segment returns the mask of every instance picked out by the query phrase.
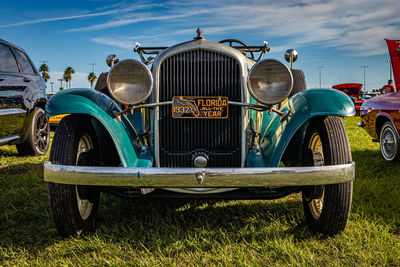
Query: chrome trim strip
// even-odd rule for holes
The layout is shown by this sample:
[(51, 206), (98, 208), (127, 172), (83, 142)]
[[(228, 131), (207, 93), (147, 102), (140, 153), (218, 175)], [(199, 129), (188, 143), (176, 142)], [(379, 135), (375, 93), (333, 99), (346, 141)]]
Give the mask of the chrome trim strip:
[[(238, 62), (241, 67), (241, 76), (242, 82), (241, 86), (242, 92), (242, 102), (248, 102), (248, 94), (246, 78), (248, 74), (247, 61), (246, 57), (239, 51), (229, 46), (204, 39), (200, 39), (198, 40), (190, 41), (170, 47), (157, 55), (152, 66), (152, 70), (154, 81), (153, 95), (151, 101), (157, 103), (159, 102), (159, 72), (162, 62), (169, 57), (180, 53), (192, 50), (201, 49), (217, 52), (233, 58), (238, 61)], [(159, 157), (159, 140), (158, 136), (159, 128), (158, 122), (159, 118), (159, 109), (157, 106), (154, 111), (154, 122), (152, 123), (154, 128), (153, 140), (154, 146), (155, 164), (156, 168), (160, 166)], [(244, 124), (247, 123), (247, 117), (242, 116), (242, 150), (242, 166), (244, 166), (246, 153), (246, 146), (245, 142), (246, 138), (246, 128)], [(248, 111), (242, 109), (243, 113)]]
[(3, 138), (0, 138), (0, 145), (5, 144), (9, 142), (20, 138), (20, 136), (16, 135), (12, 136)]
[(4, 109), (0, 110), (0, 116), (13, 115), (22, 114), (26, 114), (27, 112), (28, 111), (18, 108), (11, 108), (7, 109)]
[[(332, 184), (353, 181), (355, 177), (355, 163), (351, 162), (347, 164), (326, 166), (298, 167), (254, 168), (151, 168), (97, 167), (75, 166), (57, 165), (50, 162), (44, 162), (44, 180), (48, 182), (67, 184), (117, 186), (154, 187), (167, 188), (171, 187), (176, 188), (180, 187), (184, 188), (209, 187), (226, 188), (278, 186), (302, 186)], [(199, 184), (199, 175), (203, 175), (202, 182), (203, 183)]]

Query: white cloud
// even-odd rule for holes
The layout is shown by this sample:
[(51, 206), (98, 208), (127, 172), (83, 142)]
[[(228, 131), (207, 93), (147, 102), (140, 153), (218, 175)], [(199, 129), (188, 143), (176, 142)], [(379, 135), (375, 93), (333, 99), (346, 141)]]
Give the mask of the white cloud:
[[(120, 3), (96, 9), (97, 12), (85, 12), (85, 11), (80, 14), (69, 16), (54, 17), (29, 20), (19, 22), (10, 24), (0, 25), (0, 28), (5, 28), (18, 26), (35, 24), (42, 23), (58, 21), (67, 20), (72, 20), (76, 19), (96, 17), (131, 12), (137, 10), (146, 9), (161, 6), (161, 4), (152, 4), (134, 5), (126, 6)], [(111, 8), (111, 10), (106, 10)]]
[(20, 22), (11, 24), (1, 25), (0, 24), (0, 28), (4, 28), (18, 26), (35, 24), (40, 23), (51, 22), (55, 21), (68, 20), (83, 18), (93, 17), (109, 15), (113, 13), (113, 11), (104, 11), (106, 12), (93, 13), (85, 14), (70, 16), (57, 17), (45, 18), (30, 20)]
[[(100, 44), (112, 46), (125, 49), (133, 49), (135, 43), (131, 42), (131, 41), (126, 39), (124, 40), (119, 40), (112, 38), (92, 38), (91, 41)], [(129, 39), (131, 39), (130, 37)]]
[[(206, 34), (229, 34), (234, 31), (238, 34), (251, 32), (256, 35), (282, 39), (276, 45), (281, 47), (287, 43), (292, 47), (308, 46), (313, 45), (334, 48), (353, 56), (365, 56), (382, 54), (387, 53), (383, 38), (398, 38), (400, 30), (400, 17), (398, 13), (399, 1), (395, 0), (372, 1), (368, 0), (333, 0), (329, 1), (321, 0), (251, 0), (245, 1), (233, 0), (229, 1), (209, 0), (188, 0), (184, 1), (171, 1), (160, 4), (131, 4), (121, 3), (75, 16), (38, 19), (0, 26), (0, 28), (36, 23), (42, 23), (51, 21), (95, 17), (102, 17), (102, 21), (95, 23), (88, 19), (78, 28), (70, 28), (63, 31), (68, 33), (95, 31), (109, 29), (146, 22), (160, 22), (155, 26), (150, 26), (147, 30), (150, 34), (142, 40), (155, 40), (159, 36), (168, 36), (167, 41), (172, 43), (178, 39), (180, 35), (192, 32), (198, 25), (202, 26)], [(104, 38), (100, 36), (90, 39), (94, 42), (124, 48), (132, 48), (134, 43), (131, 37)], [(178, 29), (171, 32), (165, 32), (171, 29)]]
[[(197, 25), (203, 25), (205, 34), (223, 34), (235, 31), (251, 31), (262, 36), (290, 38), (290, 46), (304, 46), (317, 45), (325, 47), (332, 47), (344, 51), (352, 56), (363, 56), (383, 54), (387, 52), (383, 39), (390, 37), (397, 37), (400, 29), (400, 18), (397, 13), (398, 0), (371, 1), (361, 0), (348, 1), (336, 0), (327, 2), (311, 0), (281, 1), (265, 1), (257, 0), (244, 3), (235, 1), (231, 2), (208, 1), (196, 2), (187, 1), (183, 4), (178, 2), (170, 2), (165, 5), (174, 7), (166, 10), (161, 17), (156, 13), (151, 15), (147, 13), (143, 18), (129, 19), (123, 19), (90, 26), (80, 30), (92, 30), (117, 27), (142, 21), (164, 20), (174, 25), (185, 25), (185, 29), (169, 33), (170, 36), (176, 36), (180, 33), (192, 32)], [(117, 46), (124, 43), (124, 37), (116, 42)], [(282, 47), (284, 43), (277, 44)], [(181, 14), (191, 14), (187, 16)]]
[(136, 15), (132, 18), (128, 18), (112, 20), (105, 23), (97, 24), (91, 26), (76, 28), (69, 29), (64, 32), (80, 32), (89, 31), (100, 30), (124, 26), (141, 22), (150, 21), (157, 21), (174, 20), (184, 18), (186, 18), (208, 12), (207, 10), (197, 10), (195, 11), (190, 11), (185, 13), (179, 14), (163, 15), (161, 16), (150, 13), (141, 13)]

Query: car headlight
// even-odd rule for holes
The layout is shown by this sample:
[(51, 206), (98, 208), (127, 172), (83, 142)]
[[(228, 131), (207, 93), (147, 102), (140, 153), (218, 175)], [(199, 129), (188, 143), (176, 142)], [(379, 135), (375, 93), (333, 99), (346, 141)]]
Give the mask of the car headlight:
[(140, 62), (136, 60), (124, 60), (113, 66), (108, 75), (107, 80), (107, 85), (109, 92), (114, 99), (121, 104), (128, 105), (132, 105), (140, 103), (146, 100), (150, 95), (152, 90), (153, 84), (153, 80), (152, 75), (145, 65)]
[(258, 101), (264, 104), (271, 105), (276, 104), (282, 101), (287, 98), (290, 93), (292, 89), (293, 83), (293, 79), (290, 69), (282, 63), (276, 60), (270, 59), (265, 59), (255, 64), (252, 68), (249, 73), (248, 80), (248, 88), (252, 96)]

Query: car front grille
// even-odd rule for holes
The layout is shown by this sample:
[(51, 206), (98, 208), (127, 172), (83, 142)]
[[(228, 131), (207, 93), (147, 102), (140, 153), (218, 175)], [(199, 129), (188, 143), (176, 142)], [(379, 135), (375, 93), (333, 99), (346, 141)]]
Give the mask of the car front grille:
[[(241, 167), (241, 135), (242, 115), (240, 107), (229, 105), (229, 119), (172, 119), (172, 106), (159, 106), (159, 159), (161, 167), (193, 167), (193, 157), (198, 154), (207, 155), (209, 159), (206, 167)], [(231, 101), (241, 101), (241, 84), (240, 65), (236, 60), (230, 57), (216, 52), (198, 49), (173, 55), (162, 62), (159, 73), (159, 102), (171, 101), (174, 96), (226, 96)]]

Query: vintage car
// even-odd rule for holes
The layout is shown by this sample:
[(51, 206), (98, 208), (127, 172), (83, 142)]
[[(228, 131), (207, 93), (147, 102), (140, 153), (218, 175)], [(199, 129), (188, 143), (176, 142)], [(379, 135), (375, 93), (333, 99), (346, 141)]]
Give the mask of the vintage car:
[[(50, 130), (53, 131), (56, 129), (60, 121), (66, 116), (71, 115), (69, 114), (62, 114), (60, 115), (52, 116), (48, 118), (50, 127)], [(51, 91), (53, 92), (47, 92), (47, 98), (48, 100), (57, 93), (55, 92)]]
[(46, 153), (49, 147), (50, 137), (49, 122), (44, 110), (47, 101), (46, 96), (46, 87), (43, 79), (24, 50), (19, 47), (4, 40), (0, 40), (0, 145), (16, 145), (19, 155), (42, 155)]
[(400, 92), (396, 92), (378, 96), (366, 101), (361, 108), (361, 121), (359, 125), (364, 128), (373, 139), (373, 140), (380, 143), (380, 150), (384, 159), (388, 161), (399, 161), (400, 159), (400, 105)]
[[(261, 46), (249, 46), (242, 41), (231, 39), (215, 42), (206, 40), (199, 28), (193, 40), (168, 47), (141, 47), (138, 43), (134, 49), (139, 55), (142, 62), (130, 59), (119, 62), (115, 55), (110, 55), (106, 61), (111, 68), (107, 75), (100, 75), (97, 88), (105, 93), (89, 89), (72, 89), (59, 92), (49, 100), (46, 111), (49, 116), (71, 113), (60, 122), (55, 133), (49, 161), (44, 164), (44, 180), (48, 182), (51, 213), (58, 232), (63, 236), (78, 235), (92, 229), (99, 203), (99, 192), (107, 192), (118, 196), (142, 199), (176, 198), (205, 199), (276, 199), (298, 192), (302, 192), (305, 215), (311, 229), (326, 235), (334, 235), (344, 230), (350, 211), (355, 168), (347, 136), (340, 117), (355, 115), (354, 105), (348, 96), (338, 90), (326, 89), (304, 90), (306, 86), (303, 71), (292, 69), (275, 59), (262, 59), (269, 49), (267, 41)], [(285, 55), (291, 66), (298, 56), (296, 51), (288, 50)], [(145, 58), (145, 54), (153, 54), (155, 58)]]
[(356, 114), (359, 114), (361, 105), (365, 102), (365, 98), (361, 97), (362, 93), (361, 88), (362, 90), (362, 84), (356, 83), (346, 83), (344, 84), (340, 84), (332, 86), (333, 89), (336, 89), (341, 91), (348, 95), (352, 100), (355, 106), (356, 112)]
[(386, 161), (400, 161), (400, 140), (399, 136), (400, 126), (400, 92), (398, 92), (400, 85), (400, 40), (386, 40), (392, 65), (393, 72), (396, 82), (397, 92), (380, 95), (366, 101), (361, 107), (361, 121), (358, 125), (364, 128), (371, 137), (373, 137), (373, 141), (379, 141), (381, 154)]

